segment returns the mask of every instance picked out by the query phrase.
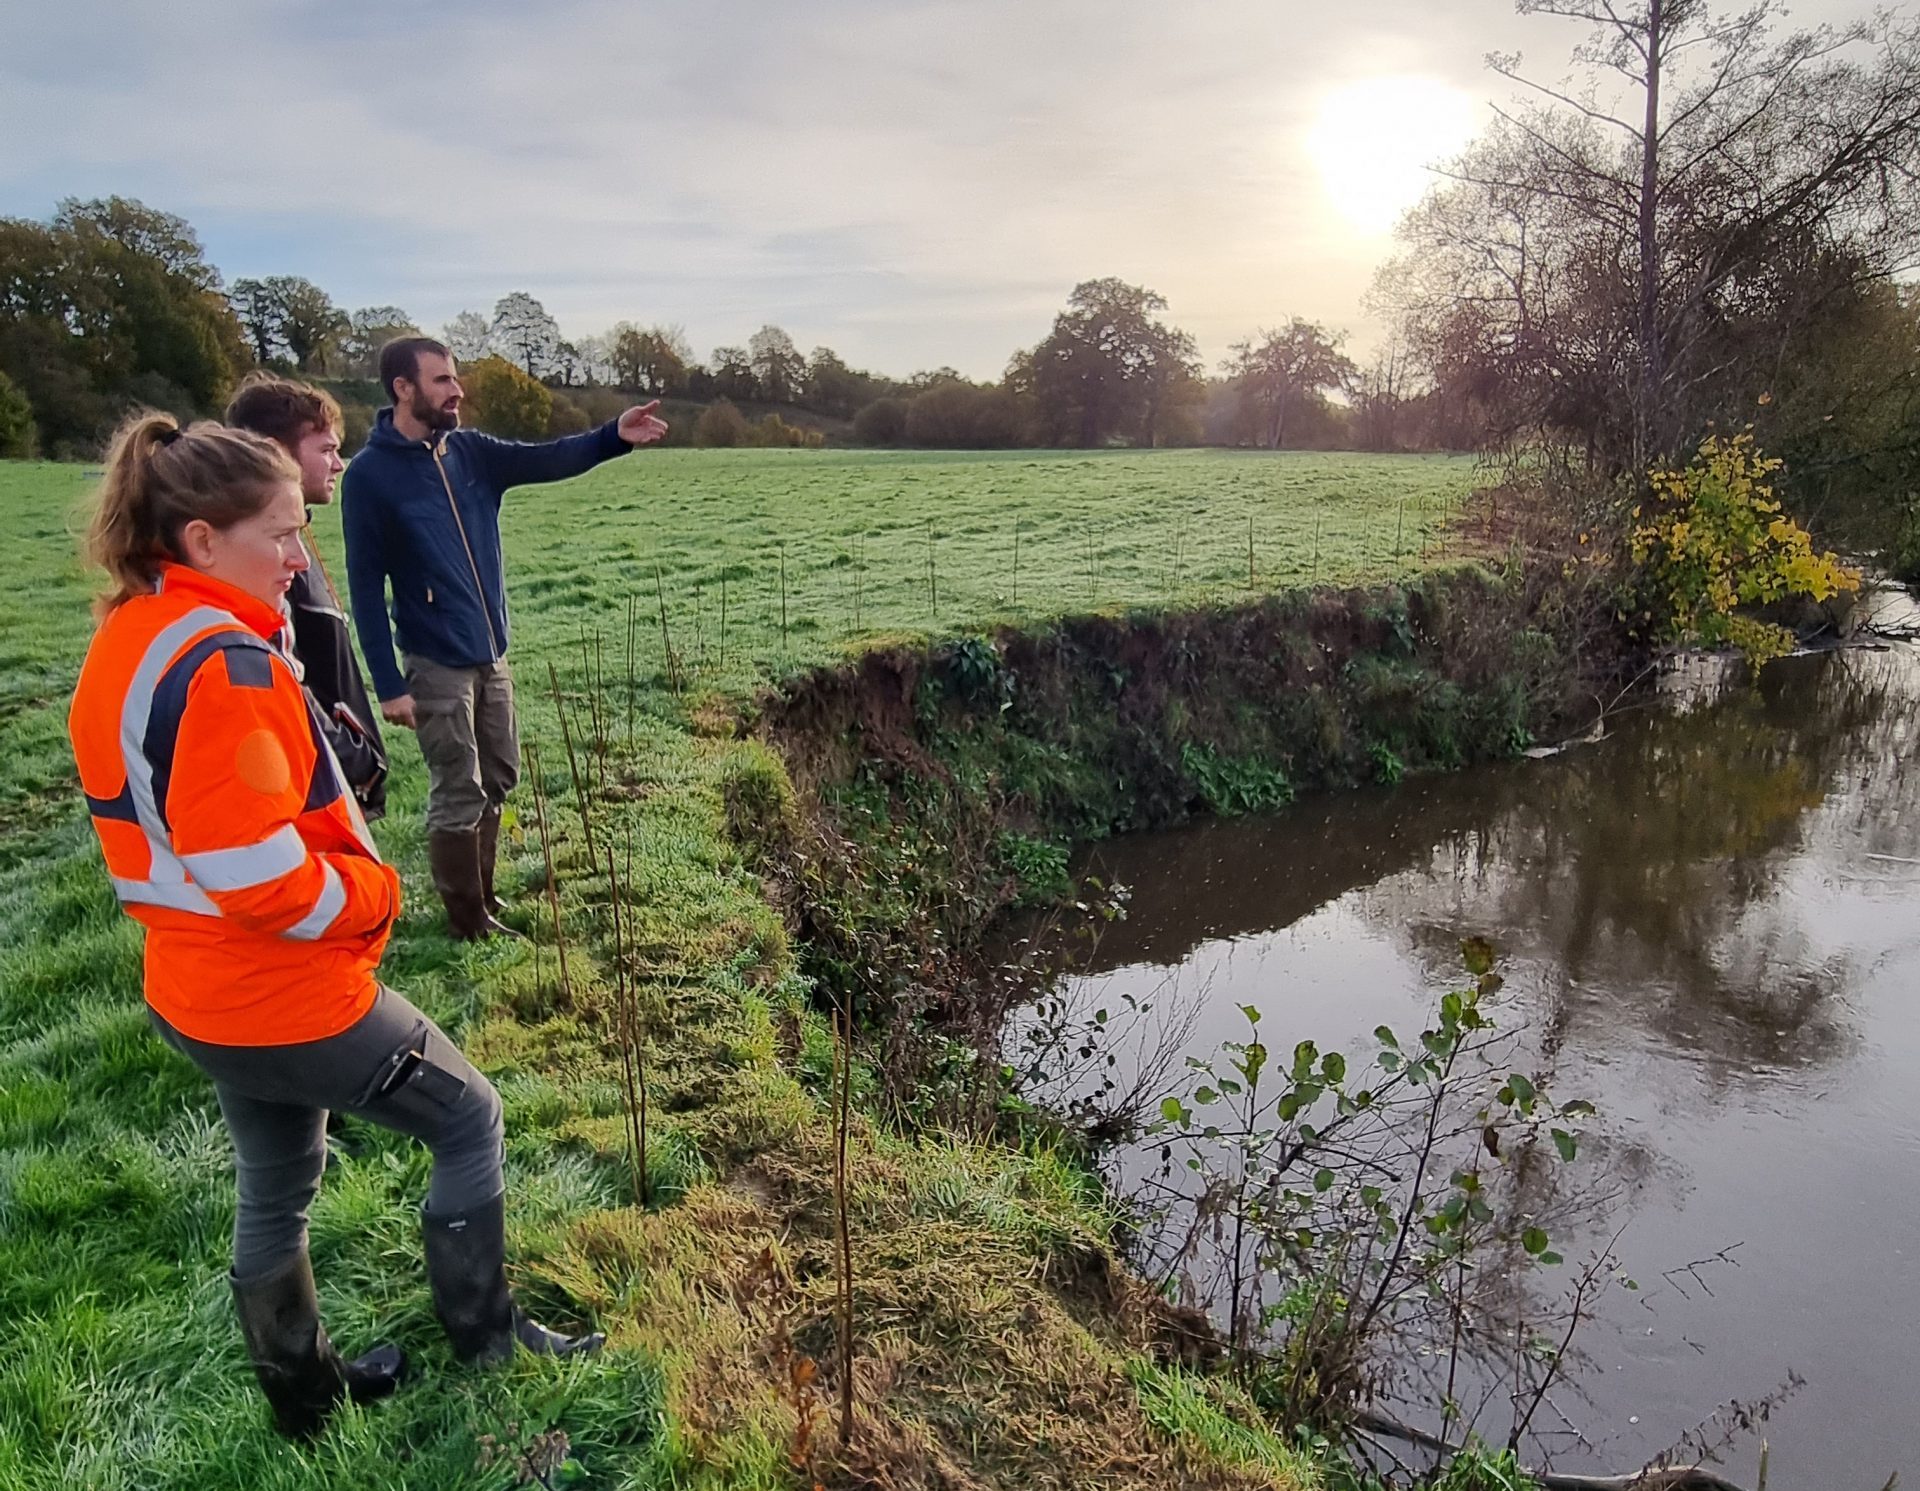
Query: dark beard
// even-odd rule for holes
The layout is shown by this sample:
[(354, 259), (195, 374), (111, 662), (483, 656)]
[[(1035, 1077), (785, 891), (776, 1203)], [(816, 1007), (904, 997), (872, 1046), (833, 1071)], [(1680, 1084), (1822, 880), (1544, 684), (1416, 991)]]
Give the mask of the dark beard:
[(417, 390), (410, 401), (409, 412), (413, 419), (429, 430), (441, 433), (452, 431), (459, 426), (459, 417), (457, 407), (436, 407), (430, 404), (423, 393)]

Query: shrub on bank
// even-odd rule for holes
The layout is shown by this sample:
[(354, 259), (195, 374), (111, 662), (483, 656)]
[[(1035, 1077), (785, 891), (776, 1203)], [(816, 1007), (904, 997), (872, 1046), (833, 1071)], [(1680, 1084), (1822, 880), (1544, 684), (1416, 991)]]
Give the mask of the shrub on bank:
[(1769, 480), (1783, 462), (1762, 455), (1747, 432), (1726, 440), (1710, 435), (1686, 468), (1651, 472), (1651, 495), (1632, 515), (1641, 520), (1630, 535), (1630, 551), (1638, 570), (1639, 619), (1660, 641), (1736, 647), (1754, 664), (1785, 654), (1794, 642), (1789, 629), (1742, 614), (1740, 610), (1800, 596), (1823, 602), (1858, 585), (1860, 576), (1831, 553), (1817, 553), (1806, 530), (1782, 513)]

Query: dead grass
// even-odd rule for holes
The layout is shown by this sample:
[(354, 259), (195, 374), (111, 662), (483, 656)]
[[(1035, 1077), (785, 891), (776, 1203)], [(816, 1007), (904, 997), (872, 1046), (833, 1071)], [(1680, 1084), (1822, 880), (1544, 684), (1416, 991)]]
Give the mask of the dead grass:
[[(614, 1340), (653, 1352), (669, 1366), (670, 1408), (691, 1458), (717, 1475), (763, 1472), (782, 1459), (822, 1486), (901, 1488), (1298, 1487), (1310, 1484), (1304, 1465), (1239, 1465), (1190, 1436), (1171, 1435), (1149, 1417), (1134, 1379), (1143, 1363), (1176, 1360), (1182, 1348), (1160, 1302), (1119, 1268), (1089, 1226), (1086, 1204), (1068, 1170), (1045, 1156), (1002, 1157), (966, 1145), (912, 1145), (861, 1126), (852, 1170), (858, 1339), (856, 1421), (850, 1447), (838, 1444), (834, 1413), (831, 1135), (822, 1115), (726, 1178), (694, 1189), (676, 1207), (656, 1213), (604, 1212), (583, 1219), (541, 1273), (618, 1324)], [(1232, 1423), (1231, 1405), (1209, 1403), (1206, 1410)]]

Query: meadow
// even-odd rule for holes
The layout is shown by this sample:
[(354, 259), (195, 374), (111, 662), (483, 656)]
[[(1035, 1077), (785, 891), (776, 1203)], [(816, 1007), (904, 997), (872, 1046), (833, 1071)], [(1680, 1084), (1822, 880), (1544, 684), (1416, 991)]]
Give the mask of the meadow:
[[(523, 734), (543, 759), (573, 963), (561, 990), (544, 901), (544, 853), (523, 786), (502, 877), (535, 944), (452, 945), (425, 884), (421, 764), (397, 731), (391, 814), (375, 831), (410, 890), (386, 976), (448, 1027), (503, 1091), (517, 1282), (557, 1322), (592, 1314), (610, 1334), (605, 1359), (569, 1367), (526, 1361), (487, 1375), (454, 1371), (431, 1321), (415, 1232), (423, 1156), (360, 1125), (342, 1134), (312, 1219), (312, 1246), (330, 1326), (345, 1348), (397, 1336), (416, 1358), (418, 1378), (387, 1406), (343, 1413), (318, 1447), (299, 1453), (273, 1437), (245, 1364), (224, 1281), (232, 1202), (227, 1145), (207, 1084), (151, 1035), (141, 1006), (138, 933), (113, 905), (79, 801), (63, 727), (94, 588), (74, 556), (85, 468), (0, 464), (0, 1184), (0, 1484), (12, 1487), (506, 1486), (534, 1479), (535, 1435), (563, 1431), (554, 1485), (793, 1485), (810, 1398), (784, 1365), (831, 1307), (819, 1202), (831, 1139), (823, 1103), (831, 1052), (780, 923), (724, 822), (728, 783), (779, 774), (778, 762), (731, 725), (759, 688), (879, 639), (948, 635), (1089, 610), (1199, 605), (1304, 583), (1377, 579), (1422, 563), (1473, 479), (1466, 459), (1218, 452), (933, 454), (670, 450), (633, 455), (573, 482), (512, 493), (504, 513)], [(988, 1483), (1067, 1485), (1080, 1464), (1118, 1465), (1108, 1484), (1149, 1486), (1206, 1467), (1197, 1484), (1290, 1486), (1308, 1473), (1245, 1422), (1228, 1389), (1153, 1366), (1134, 1342), (1066, 1311), (1043, 1277), (1062, 1251), (1102, 1246), (1103, 1202), (1083, 1172), (1053, 1156), (894, 1133), (862, 1119), (852, 1186), (875, 1417), (860, 1438), (894, 1470), (939, 1453)], [(617, 1064), (607, 1049), (606, 867), (585, 859), (550, 675), (578, 732), (597, 715), (608, 755), (586, 763), (599, 830), (628, 857), (629, 939), (645, 953), (655, 1118), (648, 1210), (633, 1205)], [(315, 529), (340, 578), (337, 514), (322, 509)], [(1055, 1394), (1062, 1370), (1085, 1390)]]
[(660, 664), (659, 609), (664, 598), (672, 646), (701, 677), (735, 692), (879, 634), (947, 633), (1100, 609), (1197, 604), (1248, 594), (1291, 584), (1382, 577), (1414, 562), (1466, 491), (1473, 466), (1468, 458), (1214, 451), (1074, 453), (671, 452), (628, 458), (565, 488), (520, 493), (505, 514), (516, 610), (555, 644), (555, 624), (600, 628), (624, 647), (626, 597), (647, 606), (644, 653)]

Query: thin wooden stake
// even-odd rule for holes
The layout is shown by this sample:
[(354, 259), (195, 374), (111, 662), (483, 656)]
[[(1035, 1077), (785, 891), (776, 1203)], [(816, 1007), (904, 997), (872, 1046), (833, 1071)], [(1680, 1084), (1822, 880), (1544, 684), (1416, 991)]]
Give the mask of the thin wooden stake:
[(933, 524), (929, 520), (926, 525), (927, 551), (927, 571), (928, 577), (931, 615), (936, 624), (938, 619), (938, 601)]
[[(641, 1177), (641, 1200), (643, 1208), (650, 1205), (650, 1173), (647, 1157), (649, 1093), (645, 1056), (649, 1022), (642, 1018), (638, 995), (632, 984), (630, 971), (629, 992), (635, 1024), (634, 1057), (638, 1095), (638, 1141)], [(625, 870), (626, 883), (631, 884), (634, 847), (633, 827), (630, 821), (626, 827), (626, 844), (627, 854)]]
[(783, 540), (779, 548), (779, 562), (781, 642), (783, 657), (788, 651), (789, 643), (787, 586), (786, 545)]
[(649, 1204), (644, 1125), (643, 1069), (640, 1065), (638, 1027), (630, 961), (624, 932), (621, 890), (615, 852), (610, 843), (607, 856), (610, 915), (613, 933), (616, 986), (616, 1024), (621, 1053), (626, 1115), (629, 1134), (629, 1152), (634, 1191), (643, 1209)]
[(630, 592), (627, 597), (626, 699), (627, 703), (627, 748), (630, 756), (635, 749), (636, 658), (636, 623), (637, 619), (636, 596)]
[(1317, 512), (1313, 546), (1310, 576), (1310, 586), (1317, 585), (1320, 552), (1321, 532), (1324, 516), (1322, 512)]
[(1015, 519), (1013, 542), (1012, 585), (1012, 608), (1017, 611), (1019, 607), (1019, 579), (1020, 535), (1021, 529), (1020, 520)]
[(524, 749), (533, 786), (537, 820), (545, 861), (546, 889), (553, 920), (562, 992), (567, 1005), (571, 1006), (572, 1000), (566, 952), (566, 945), (551, 844), (544, 776), (537, 748), (530, 744)]
[(597, 859), (586, 788), (579, 770), (567, 713), (554, 664), (549, 660), (548, 665), (551, 686), (560, 722), (585, 839), (590, 859)]
[(725, 670), (727, 655), (728, 607), (728, 574), (724, 565), (721, 571), (720, 613), (719, 662), (720, 669)]
[(612, 737), (611, 710), (605, 683), (605, 659), (604, 636), (597, 626), (594, 633), (596, 687), (594, 695), (594, 714), (598, 735), (599, 752), (603, 763), (602, 786), (604, 791), (605, 783), (605, 763), (610, 752)]
[(656, 578), (659, 603), (659, 612), (666, 666), (670, 686), (676, 696), (682, 691), (677, 658), (671, 643), (667, 607), (664, 596), (664, 581), (660, 566), (656, 563)]
[(853, 1283), (847, 1186), (847, 1153), (850, 1106), (852, 1017), (850, 997), (842, 993), (836, 1012), (839, 1038), (837, 1042), (836, 1147), (834, 1174), (839, 1297), (838, 1322), (840, 1381), (840, 1440), (843, 1447), (850, 1444), (854, 1406), (852, 1302)]
[(1248, 561), (1248, 583), (1250, 591), (1256, 587), (1254, 540), (1254, 518), (1249, 514), (1248, 521), (1248, 541), (1247, 545)]

